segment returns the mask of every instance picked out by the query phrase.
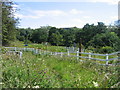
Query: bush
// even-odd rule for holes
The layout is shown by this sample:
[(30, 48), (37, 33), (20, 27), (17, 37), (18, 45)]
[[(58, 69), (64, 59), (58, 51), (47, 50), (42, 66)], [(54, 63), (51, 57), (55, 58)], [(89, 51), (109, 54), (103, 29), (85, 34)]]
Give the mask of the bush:
[(114, 52), (114, 49), (113, 48), (109, 46), (104, 46), (106, 47), (102, 47), (99, 49), (99, 53), (110, 53)]

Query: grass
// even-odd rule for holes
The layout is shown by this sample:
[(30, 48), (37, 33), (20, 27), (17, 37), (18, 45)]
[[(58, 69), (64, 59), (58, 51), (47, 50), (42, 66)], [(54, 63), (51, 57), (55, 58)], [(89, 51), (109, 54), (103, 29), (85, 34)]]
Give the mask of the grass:
[(11, 42), (13, 43), (9, 46), (12, 47), (20, 47), (25, 48), (23, 47), (31, 48), (35, 48), (39, 49), (46, 50), (54, 52), (66, 52), (67, 51), (64, 46), (54, 46), (42, 44), (34, 44), (32, 43), (27, 45), (29, 46), (23, 46), (25, 45), (24, 42), (18, 41), (14, 41), (16, 42)]
[[(51, 52), (67, 52), (66, 48), (62, 46), (51, 46), (51, 45), (47, 45), (47, 46), (45, 44), (32, 44), (32, 43), (31, 44), (28, 44), (28, 46), (24, 46), (24, 43), (19, 41), (16, 41), (11, 44), (11, 47), (21, 47), (24, 48), (24, 47), (27, 47), (27, 48), (37, 48), (37, 49), (41, 49), (46, 51), (47, 50), (47, 51), (51, 51)], [(97, 55), (92, 55), (92, 58), (98, 58), (98, 59), (106, 59), (106, 56), (97, 56)], [(96, 63), (95, 63), (106, 64), (106, 61), (91, 60)], [(116, 55), (109, 56), (109, 60), (110, 58), (114, 58), (117, 57)], [(109, 64), (111, 64), (111, 63), (117, 63), (114, 60), (113, 61), (109, 61)], [(84, 56), (84, 57), (88, 57), (88, 55), (85, 54), (81, 54), (82, 56)], [(70, 55), (75, 55), (76, 56), (77, 53), (70, 53)], [(86, 52), (90, 52), (87, 49)], [(86, 60), (86, 59), (83, 58), (82, 60)], [(67, 53), (65, 55), (67, 55)], [(88, 60), (88, 59), (87, 60)]]
[(1, 61), (0, 61), (2, 64), (2, 73), (3, 71), (2, 80), (3, 81), (2, 84), (3, 88), (46, 88), (109, 88), (113, 86), (114, 87), (120, 87), (114, 85), (119, 82), (118, 80), (119, 76), (118, 73), (119, 75), (118, 69), (119, 71), (120, 67), (104, 66), (100, 66), (90, 62), (79, 62), (74, 58), (64, 57), (45, 55), (34, 55), (30, 52), (25, 52), (24, 51), (22, 60), (15, 56), (9, 56), (3, 55), (3, 57)]

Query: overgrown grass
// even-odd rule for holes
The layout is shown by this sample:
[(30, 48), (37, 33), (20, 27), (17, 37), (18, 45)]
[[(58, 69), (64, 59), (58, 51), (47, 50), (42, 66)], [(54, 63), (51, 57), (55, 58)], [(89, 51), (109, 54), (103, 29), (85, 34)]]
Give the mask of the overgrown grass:
[(54, 52), (65, 52), (68, 51), (64, 48), (66, 47), (60, 46), (54, 46), (41, 44), (31, 44), (27, 47), (33, 48), (42, 49), (42, 50), (46, 50)]
[(48, 44), (49, 45), (41, 44), (34, 44), (32, 43), (27, 45), (29, 46), (23, 46), (25, 45), (24, 42), (18, 41), (14, 41), (16, 42), (12, 42), (10, 46), (11, 47), (23, 47), (24, 48), (25, 47), (30, 48), (34, 48), (39, 49), (46, 50), (54, 52), (66, 52), (67, 51), (65, 47), (63, 46), (52, 46)]
[(118, 83), (119, 77), (119, 71), (120, 67), (106, 66), (100, 66), (90, 62), (80, 62), (75, 59), (75, 58), (64, 57), (45, 55), (34, 55), (30, 52), (25, 52), (24, 51), (22, 60), (21, 60), (17, 57), (13, 56), (9, 56), (3, 55), (3, 57), (1, 61), (0, 61), (2, 64), (2, 73), (3, 71), (2, 84), (3, 88), (46, 88), (109, 88), (113, 86), (114, 87), (119, 87), (119, 86), (115, 84)]

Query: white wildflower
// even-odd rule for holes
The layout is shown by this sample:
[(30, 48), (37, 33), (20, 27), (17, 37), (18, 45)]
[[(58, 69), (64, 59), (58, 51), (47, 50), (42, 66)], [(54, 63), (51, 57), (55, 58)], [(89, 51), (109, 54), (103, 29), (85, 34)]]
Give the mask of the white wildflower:
[(110, 74), (108, 73), (104, 75), (106, 76), (105, 77), (108, 79), (109, 79), (108, 75)]
[(32, 88), (39, 88), (39, 86), (35, 86)]
[(5, 83), (0, 82), (0, 86), (1, 85)]
[(94, 86), (97, 87), (98, 87), (98, 83), (93, 81)]

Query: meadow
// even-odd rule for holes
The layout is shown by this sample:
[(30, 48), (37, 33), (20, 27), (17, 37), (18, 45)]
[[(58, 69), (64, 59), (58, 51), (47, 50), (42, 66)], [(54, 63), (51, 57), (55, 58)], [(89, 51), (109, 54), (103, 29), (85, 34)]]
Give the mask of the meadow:
[(24, 52), (23, 55), (22, 59), (19, 59), (18, 57), (11, 55), (13, 56), (6, 56), (5, 53), (2, 57), (2, 60), (0, 61), (2, 64), (2, 87), (5, 88), (120, 88), (119, 83), (119, 73), (120, 67), (118, 66), (106, 66), (98, 65), (89, 61), (85, 62), (81, 62), (76, 60), (75, 58), (65, 57), (54, 56), (46, 55), (35, 55), (31, 52)]
[(46, 43), (38, 44), (31, 43), (27, 45), (29, 46), (25, 46), (24, 42), (20, 41), (16, 41), (14, 42), (9, 46), (12, 47), (20, 47), (24, 48), (25, 47), (29, 48), (33, 48), (45, 50), (55, 52), (67, 52), (67, 49), (63, 46), (53, 46), (48, 44), (48, 45), (44, 44)]

